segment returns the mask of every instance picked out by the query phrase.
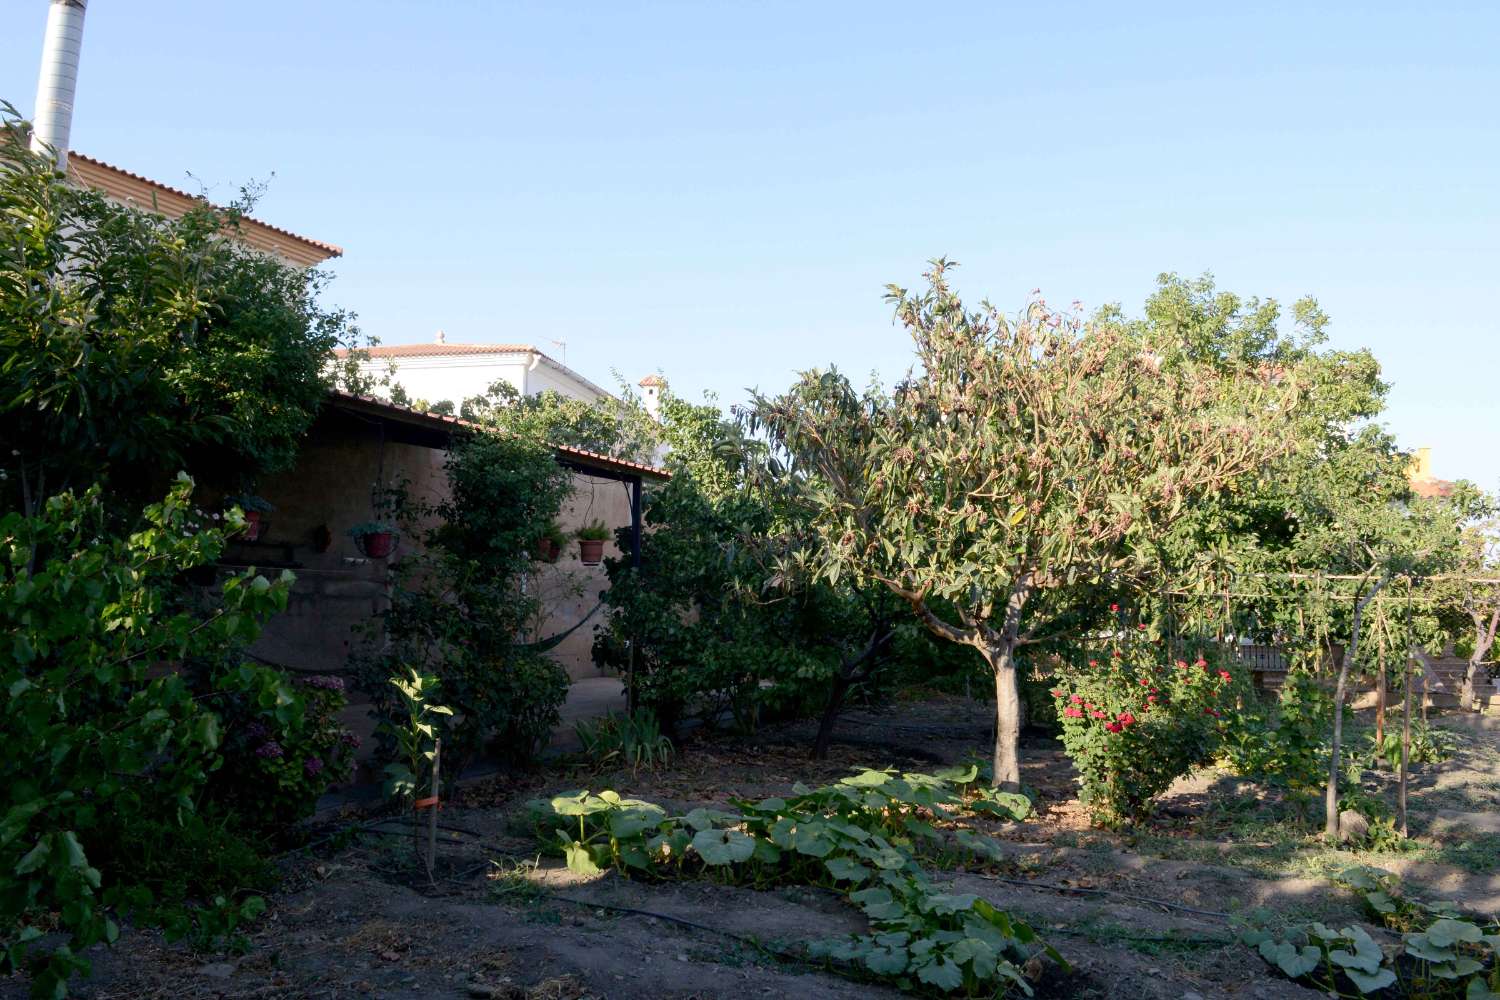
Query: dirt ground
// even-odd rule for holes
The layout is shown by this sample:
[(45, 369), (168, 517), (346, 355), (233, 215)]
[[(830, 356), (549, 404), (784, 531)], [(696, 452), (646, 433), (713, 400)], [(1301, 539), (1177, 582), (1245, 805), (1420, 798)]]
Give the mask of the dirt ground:
[[(682, 808), (786, 792), (794, 781), (820, 785), (866, 765), (921, 770), (967, 759), (988, 744), (990, 707), (953, 697), (849, 713), (829, 761), (808, 762), (811, 728), (796, 724), (766, 730), (753, 744), (701, 734), (684, 742), (672, 767), (655, 773), (595, 773), (561, 763), (534, 774), (497, 778), (466, 789), (445, 811), (437, 882), (415, 874), (410, 837), (396, 822), (371, 825), (285, 858), (285, 878), (242, 954), (204, 955), (145, 932), (127, 931), (116, 948), (96, 950), (94, 977), (77, 985), (77, 995), (106, 1000), (230, 998), (485, 997), (538, 1000), (793, 997), (812, 1000), (900, 996), (890, 987), (848, 979), (794, 957), (801, 944), (862, 931), (862, 917), (834, 893), (804, 887), (761, 892), (698, 881), (648, 885), (612, 876), (584, 882), (513, 831), (507, 815), (529, 797), (585, 786), (618, 791)], [(1368, 856), (1332, 851), (1277, 833), (1281, 806), (1246, 783), (1208, 772), (1178, 784), (1149, 829), (1115, 836), (1091, 831), (1076, 802), (1070, 768), (1058, 745), (1040, 736), (1025, 741), (1023, 779), (1041, 795), (1041, 809), (1031, 821), (987, 830), (1005, 842), (1008, 858), (1003, 864), (938, 873), (955, 891), (972, 892), (1021, 915), (1073, 963), (1072, 972), (1048, 967), (1037, 987), (1038, 996), (1203, 1000), (1318, 996), (1270, 974), (1258, 957), (1236, 943), (1229, 917), (1262, 909), (1289, 920), (1358, 920), (1356, 901), (1322, 877), (1332, 867), (1363, 860), (1404, 872), (1414, 890), (1500, 907), (1500, 875), (1487, 856), (1444, 855), (1475, 838), (1474, 825), (1500, 805), (1500, 734), (1479, 729), (1452, 760), (1418, 773), (1415, 823), (1432, 835), (1419, 855)], [(20, 982), (0, 985), (0, 996), (24, 995)]]

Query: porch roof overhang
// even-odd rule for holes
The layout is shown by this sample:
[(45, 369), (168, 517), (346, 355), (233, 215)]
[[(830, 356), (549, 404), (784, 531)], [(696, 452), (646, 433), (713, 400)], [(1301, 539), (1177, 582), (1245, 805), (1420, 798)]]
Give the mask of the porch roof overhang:
[[(481, 426), (457, 417), (407, 408), (382, 399), (330, 390), (328, 403), (333, 408), (364, 419), (378, 422), (384, 426), (389, 439), (435, 448), (446, 447), (457, 430), (483, 430)], [(602, 478), (631, 482), (646, 480), (663, 481), (671, 478), (670, 473), (662, 468), (568, 446), (555, 446), (554, 450), (559, 463), (570, 470)]]

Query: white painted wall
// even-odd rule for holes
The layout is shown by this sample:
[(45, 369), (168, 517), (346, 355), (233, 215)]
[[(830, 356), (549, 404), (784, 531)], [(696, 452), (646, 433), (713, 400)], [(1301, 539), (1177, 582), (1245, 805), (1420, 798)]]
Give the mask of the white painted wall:
[(452, 354), (390, 358), (374, 357), (360, 366), (362, 371), (378, 379), (385, 375), (392, 364), (395, 368), (394, 381), (400, 384), (412, 400), (425, 400), (431, 405), (450, 399), (456, 406), (467, 398), (483, 394), (497, 381), (506, 381), (523, 395), (535, 395), (549, 389), (565, 396), (590, 402), (611, 394), (575, 372), (542, 355), (519, 352), (498, 352), (483, 354)]

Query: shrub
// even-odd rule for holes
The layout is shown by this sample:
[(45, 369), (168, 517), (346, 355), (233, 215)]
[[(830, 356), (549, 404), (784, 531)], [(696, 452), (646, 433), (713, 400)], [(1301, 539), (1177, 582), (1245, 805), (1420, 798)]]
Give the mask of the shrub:
[(358, 738), (338, 723), (339, 712), (347, 705), (343, 681), (338, 677), (316, 676), (296, 679), (279, 670), (243, 664), (218, 677), (210, 700), (223, 722), (222, 766), (211, 775), (207, 790), (210, 800), (238, 815), (251, 830), (274, 835), (312, 814), (318, 798), (332, 786), (348, 779)]
[(1232, 720), (1226, 744), (1226, 762), (1238, 773), (1285, 787), (1297, 795), (1305, 795), (1322, 788), (1327, 778), (1328, 736), (1333, 707), (1330, 694), (1309, 671), (1294, 668), (1286, 675), (1274, 713), (1268, 714), (1258, 708), (1241, 714)]
[(1081, 666), (1062, 671), (1052, 694), (1060, 709), (1063, 744), (1079, 772), (1081, 799), (1098, 821), (1109, 824), (1137, 820), (1149, 814), (1154, 798), (1193, 768), (1211, 762), (1221, 744), (1226, 716), (1232, 714), (1237, 685), (1233, 671), (1199, 656), (1193, 662), (1161, 656), (1160, 647), (1144, 642), (1125, 643)]
[[(285, 607), (290, 578), (275, 583), (249, 574), (228, 578), (215, 607), (189, 611), (177, 607), (179, 573), (215, 560), (228, 532), (244, 528), (237, 512), (223, 529), (201, 521), (191, 506), (192, 481), (182, 476), (163, 501), (146, 508), (139, 529), (125, 537), (110, 536), (99, 489), (49, 498), (34, 518), (13, 512), (0, 520), (0, 689), (6, 702), (0, 725), (10, 777), (0, 795), (0, 921), (5, 926), (0, 972), (28, 965), (39, 993), (61, 993), (70, 974), (89, 967), (82, 950), (119, 934), (109, 908), (130, 901), (120, 874), (100, 865), (117, 845), (121, 830), (149, 823), (178, 833), (189, 829), (195, 801), (218, 757), (221, 724), (178, 672), (153, 670), (159, 664), (190, 659), (221, 661), (233, 647), (254, 637), (262, 620)], [(70, 940), (43, 957), (30, 954), (45, 926), (62, 930)]]
[(648, 710), (640, 710), (627, 716), (610, 713), (599, 719), (581, 721), (574, 727), (584, 754), (596, 767), (626, 765), (635, 770), (645, 767), (649, 769), (665, 765), (672, 760), (674, 749), (670, 739), (663, 735), (653, 714)]
[(399, 489), (391, 492), (395, 515), (407, 536), (421, 539), (420, 551), (396, 564), (391, 605), (372, 632), (382, 647), (358, 661), (362, 687), (372, 695), (382, 753), (389, 760), (397, 749), (391, 734), (408, 723), (407, 708), (388, 678), (415, 670), (434, 678), (453, 714), (442, 723), (444, 773), (455, 776), (487, 746), (500, 756), (525, 762), (541, 751), (557, 722), (569, 679), (560, 665), (545, 655), (549, 639), (525, 640), (538, 599), (522, 588), (536, 540), (554, 520), (572, 482), (547, 445), (497, 433), (476, 432), (454, 441), (445, 466), (452, 492), (437, 505), (418, 502)]

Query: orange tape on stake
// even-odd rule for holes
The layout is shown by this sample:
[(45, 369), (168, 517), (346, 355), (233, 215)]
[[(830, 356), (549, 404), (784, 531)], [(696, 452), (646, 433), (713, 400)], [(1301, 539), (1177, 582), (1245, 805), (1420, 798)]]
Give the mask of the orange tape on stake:
[(442, 808), (438, 796), (434, 796), (414, 801), (413, 806), (414, 810), (419, 810), (427, 808)]

